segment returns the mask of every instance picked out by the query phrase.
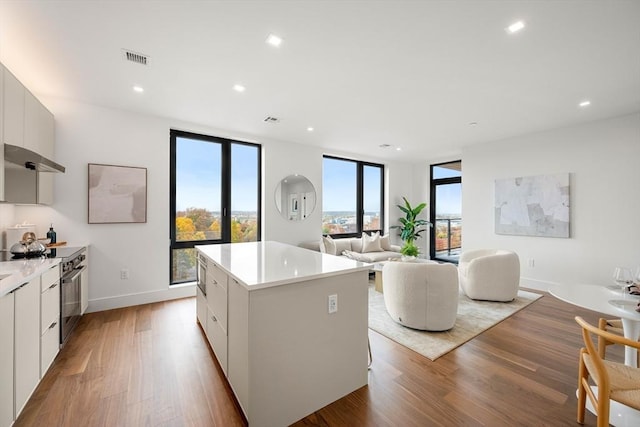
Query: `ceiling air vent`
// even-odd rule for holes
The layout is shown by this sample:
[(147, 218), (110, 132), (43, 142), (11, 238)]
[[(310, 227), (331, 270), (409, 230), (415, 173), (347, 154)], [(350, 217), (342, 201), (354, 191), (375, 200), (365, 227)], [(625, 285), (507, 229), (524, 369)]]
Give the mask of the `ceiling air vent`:
[(149, 65), (150, 58), (149, 56), (144, 54), (131, 51), (126, 49), (122, 49), (123, 56), (125, 60), (143, 65)]
[(268, 116), (262, 120), (266, 123), (277, 123), (281, 120), (277, 118), (272, 116)]

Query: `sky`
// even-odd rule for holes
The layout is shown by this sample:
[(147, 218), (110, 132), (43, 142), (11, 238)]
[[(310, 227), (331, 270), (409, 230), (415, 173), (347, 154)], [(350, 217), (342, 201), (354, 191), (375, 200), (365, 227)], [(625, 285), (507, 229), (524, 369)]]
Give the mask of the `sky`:
[[(176, 161), (177, 174), (176, 185), (176, 210), (181, 211), (191, 207), (205, 208), (210, 211), (220, 211), (221, 177), (221, 145), (217, 143), (178, 137)], [(323, 211), (356, 211), (356, 162), (325, 158), (323, 164)], [(257, 147), (240, 144), (232, 144), (232, 211), (257, 211)], [(381, 175), (378, 167), (364, 167), (364, 207), (366, 212), (378, 212), (380, 205), (380, 191)], [(452, 214), (461, 213), (461, 184), (438, 187), (438, 214)], [(443, 168), (436, 168), (438, 172), (436, 178), (459, 175), (461, 173)], [(410, 201), (415, 204), (419, 202)]]
[[(221, 201), (221, 144), (210, 142), (178, 137), (176, 155), (176, 210), (181, 211), (191, 207), (205, 208), (210, 211), (220, 211)], [(232, 211), (257, 211), (257, 147), (239, 144), (232, 144)]]

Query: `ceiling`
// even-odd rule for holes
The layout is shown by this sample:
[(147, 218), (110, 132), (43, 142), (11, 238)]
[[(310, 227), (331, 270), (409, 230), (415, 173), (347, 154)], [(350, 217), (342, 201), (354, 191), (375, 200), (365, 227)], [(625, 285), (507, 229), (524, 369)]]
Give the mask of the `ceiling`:
[[(61, 97), (88, 103), (178, 119), (222, 129), (230, 134), (251, 135), (256, 141), (275, 140), (322, 146), (327, 150), (405, 161), (454, 156), (465, 146), (640, 111), (640, 1), (281, 1), (55, 1), (0, 1), (0, 59), (35, 95)], [(123, 60), (122, 48), (150, 56), (147, 66)], [(521, 19), (527, 26), (516, 34), (507, 34), (505, 27)], [(264, 42), (271, 32), (285, 39), (278, 49)], [(276, 124), (263, 122), (268, 115), (280, 119)], [(236, 83), (247, 87), (241, 94), (232, 89)], [(132, 85), (142, 85), (144, 93), (133, 92)], [(592, 105), (582, 108), (577, 105), (588, 98)]]

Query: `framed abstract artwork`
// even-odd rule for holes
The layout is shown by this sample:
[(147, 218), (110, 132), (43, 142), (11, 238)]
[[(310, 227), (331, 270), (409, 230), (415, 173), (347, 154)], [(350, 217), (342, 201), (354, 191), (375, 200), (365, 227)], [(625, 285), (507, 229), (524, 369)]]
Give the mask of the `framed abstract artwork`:
[(118, 223), (147, 223), (147, 168), (122, 166), (89, 163), (88, 168), (88, 223), (93, 224)]
[(561, 174), (530, 176), (495, 180), (495, 233), (498, 234), (570, 238), (570, 178), (568, 173)]

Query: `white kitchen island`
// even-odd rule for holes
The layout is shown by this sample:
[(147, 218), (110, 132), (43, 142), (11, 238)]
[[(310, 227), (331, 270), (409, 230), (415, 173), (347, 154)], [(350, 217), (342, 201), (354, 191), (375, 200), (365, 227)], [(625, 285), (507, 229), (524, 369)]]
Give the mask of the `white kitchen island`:
[[(272, 241), (196, 246), (202, 262), (206, 263), (206, 295), (198, 288), (198, 319), (242, 408), (250, 426), (286, 426), (367, 384), (368, 344), (368, 264)], [(337, 312), (329, 314), (329, 296), (337, 295)]]

